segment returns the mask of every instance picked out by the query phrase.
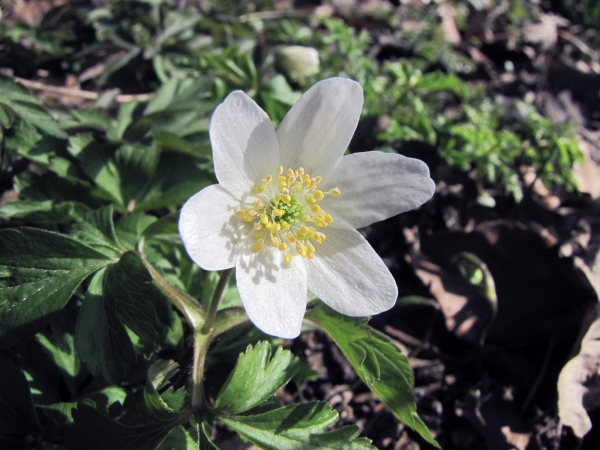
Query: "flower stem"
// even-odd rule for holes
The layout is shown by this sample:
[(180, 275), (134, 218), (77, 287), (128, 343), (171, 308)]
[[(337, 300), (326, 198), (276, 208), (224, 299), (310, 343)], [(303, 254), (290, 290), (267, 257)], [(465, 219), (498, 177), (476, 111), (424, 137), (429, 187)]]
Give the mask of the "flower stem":
[(143, 251), (145, 241), (141, 240), (138, 244), (138, 252), (144, 265), (151, 275), (153, 284), (171, 301), (184, 316), (190, 324), (194, 330), (200, 328), (205, 322), (206, 314), (200, 304), (197, 300), (181, 291), (167, 281), (164, 277), (146, 258)]
[(194, 327), (194, 342), (195, 342), (193, 367), (192, 374), (193, 379), (192, 396), (192, 411), (197, 412), (201, 410), (204, 401), (203, 394), (202, 378), (204, 373), (204, 366), (207, 350), (213, 334), (213, 323), (216, 316), (219, 304), (230, 277), (233, 271), (233, 268), (222, 271), (221, 275), (213, 296), (208, 313), (202, 326)]

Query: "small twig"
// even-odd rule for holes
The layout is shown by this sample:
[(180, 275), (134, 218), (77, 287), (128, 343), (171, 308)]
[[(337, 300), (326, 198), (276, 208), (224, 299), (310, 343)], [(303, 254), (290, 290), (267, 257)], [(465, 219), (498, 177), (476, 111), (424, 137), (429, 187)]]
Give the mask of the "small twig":
[[(87, 99), (88, 100), (96, 100), (100, 97), (99, 93), (91, 91), (85, 91), (80, 89), (56, 86), (48, 85), (40, 82), (24, 79), (16, 76), (14, 80), (31, 89), (41, 91), (50, 95), (61, 96), (67, 96)], [(154, 96), (154, 94), (149, 93), (145, 94), (136, 94), (132, 95), (128, 94), (120, 94), (115, 97), (115, 100), (120, 103), (134, 101), (145, 101)]]
[(566, 30), (559, 30), (558, 32), (559, 36), (569, 42), (576, 47), (583, 53), (587, 55), (593, 61), (598, 62), (599, 60), (597, 53), (583, 41), (568, 31)]

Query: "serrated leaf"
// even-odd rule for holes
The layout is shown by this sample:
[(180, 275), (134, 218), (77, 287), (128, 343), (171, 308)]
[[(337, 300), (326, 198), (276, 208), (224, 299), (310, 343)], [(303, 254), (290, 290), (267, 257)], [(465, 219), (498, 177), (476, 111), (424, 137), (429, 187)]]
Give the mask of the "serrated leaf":
[(76, 336), (77, 347), (81, 358), (91, 372), (96, 374), (101, 371), (107, 380), (113, 382), (122, 381), (130, 370), (135, 366), (137, 358), (132, 343), (125, 326), (144, 342), (154, 345), (167, 330), (169, 322), (169, 307), (151, 283), (151, 278), (136, 252), (125, 252), (117, 263), (110, 265), (96, 275), (91, 283), (77, 323)]
[(113, 207), (110, 205), (98, 209), (87, 214), (83, 220), (70, 227), (70, 234), (85, 243), (102, 253), (113, 259), (120, 258), (124, 251), (124, 248), (120, 246), (116, 236), (113, 220)]
[(108, 266), (104, 289), (106, 298), (113, 306), (121, 321), (137, 335), (147, 341), (154, 342), (166, 332), (170, 321), (168, 304), (152, 283), (152, 279), (140, 258), (135, 252), (129, 251), (124, 254), (116, 265)]
[(30, 434), (35, 436), (41, 431), (41, 427), (34, 406), (31, 396), (30, 388), (23, 372), (19, 369), (10, 361), (5, 359), (0, 354), (0, 435), (7, 435), (25, 433)]
[(393, 345), (385, 335), (366, 325), (366, 320), (347, 317), (340, 314), (323, 304), (307, 311), (306, 318), (314, 323), (329, 335), (342, 351), (359, 376), (375, 394), (391, 411), (398, 419), (419, 433), (425, 440), (438, 448), (440, 448), (428, 429), (417, 414), (414, 396), (414, 377), (407, 360), (397, 347)]
[(362, 438), (356, 439), (359, 433), (358, 428), (353, 426), (343, 428), (327, 433), (320, 432), (337, 421), (338, 415), (327, 402), (309, 402), (276, 409), (261, 414), (237, 416), (220, 416), (220, 420), (247, 440), (263, 449), (274, 450), (323, 449), (340, 450), (373, 450), (369, 440)]
[(125, 329), (120, 322), (115, 311), (105, 299), (103, 285), (106, 272), (106, 267), (95, 275), (90, 284), (83, 303), (76, 327), (75, 340), (79, 356), (90, 372), (95, 375), (101, 373), (108, 382), (118, 383), (124, 379), (127, 373), (135, 367), (137, 357), (132, 343)]
[(55, 314), (63, 308), (82, 281), (92, 273), (111, 262), (107, 256), (80, 242), (67, 236), (43, 230), (28, 228), (0, 230), (0, 297), (0, 348), (7, 347), (32, 336), (49, 322)]
[(298, 359), (289, 351), (279, 347), (271, 358), (272, 350), (271, 344), (265, 341), (257, 343), (253, 348), (250, 344), (244, 353), (240, 355), (234, 368), (215, 400), (215, 409), (232, 414), (238, 414), (249, 410), (266, 400), (289, 382), (298, 369)]

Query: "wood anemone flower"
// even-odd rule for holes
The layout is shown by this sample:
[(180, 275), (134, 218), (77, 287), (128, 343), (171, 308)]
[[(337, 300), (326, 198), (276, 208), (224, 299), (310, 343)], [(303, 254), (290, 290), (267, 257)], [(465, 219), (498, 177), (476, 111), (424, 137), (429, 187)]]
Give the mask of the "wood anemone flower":
[(221, 270), (235, 267), (239, 293), (250, 320), (265, 333), (284, 338), (293, 338), (299, 336), (309, 290), (336, 311), (349, 316), (368, 316), (388, 310), (395, 304), (398, 290), (394, 279), (378, 255), (356, 229), (418, 207), (432, 197), (434, 187), (427, 166), (419, 160), (376, 151), (344, 155), (358, 123), (363, 103), (363, 90), (357, 82), (342, 78), (330, 78), (317, 83), (298, 100), (276, 131), (266, 113), (242, 91), (232, 92), (215, 111), (210, 124), (210, 135), (218, 184), (207, 187), (190, 198), (181, 209), (179, 228), (185, 248), (196, 264), (207, 270)]

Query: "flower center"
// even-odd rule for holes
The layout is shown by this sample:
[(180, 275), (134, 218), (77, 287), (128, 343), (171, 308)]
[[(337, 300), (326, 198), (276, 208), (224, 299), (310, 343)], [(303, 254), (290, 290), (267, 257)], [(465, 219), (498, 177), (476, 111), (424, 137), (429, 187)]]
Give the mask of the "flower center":
[(322, 179), (320, 176), (312, 177), (304, 171), (301, 167), (295, 170), (290, 168), (284, 173), (284, 168), (280, 165), (278, 169), (278, 175), (276, 179), (272, 176), (268, 176), (255, 186), (254, 191), (251, 195), (254, 199), (248, 207), (234, 212), (242, 221), (253, 225), (251, 230), (253, 241), (252, 250), (258, 254), (266, 245), (270, 245), (285, 253), (284, 260), (287, 264), (291, 263), (293, 255), (299, 255), (304, 258), (313, 259), (316, 249), (315, 244), (321, 244), (326, 238), (325, 234), (316, 228), (323, 228), (334, 221), (332, 217), (323, 210), (318, 203), (327, 195), (340, 196), (340, 189), (334, 188), (325, 193), (317, 188)]

